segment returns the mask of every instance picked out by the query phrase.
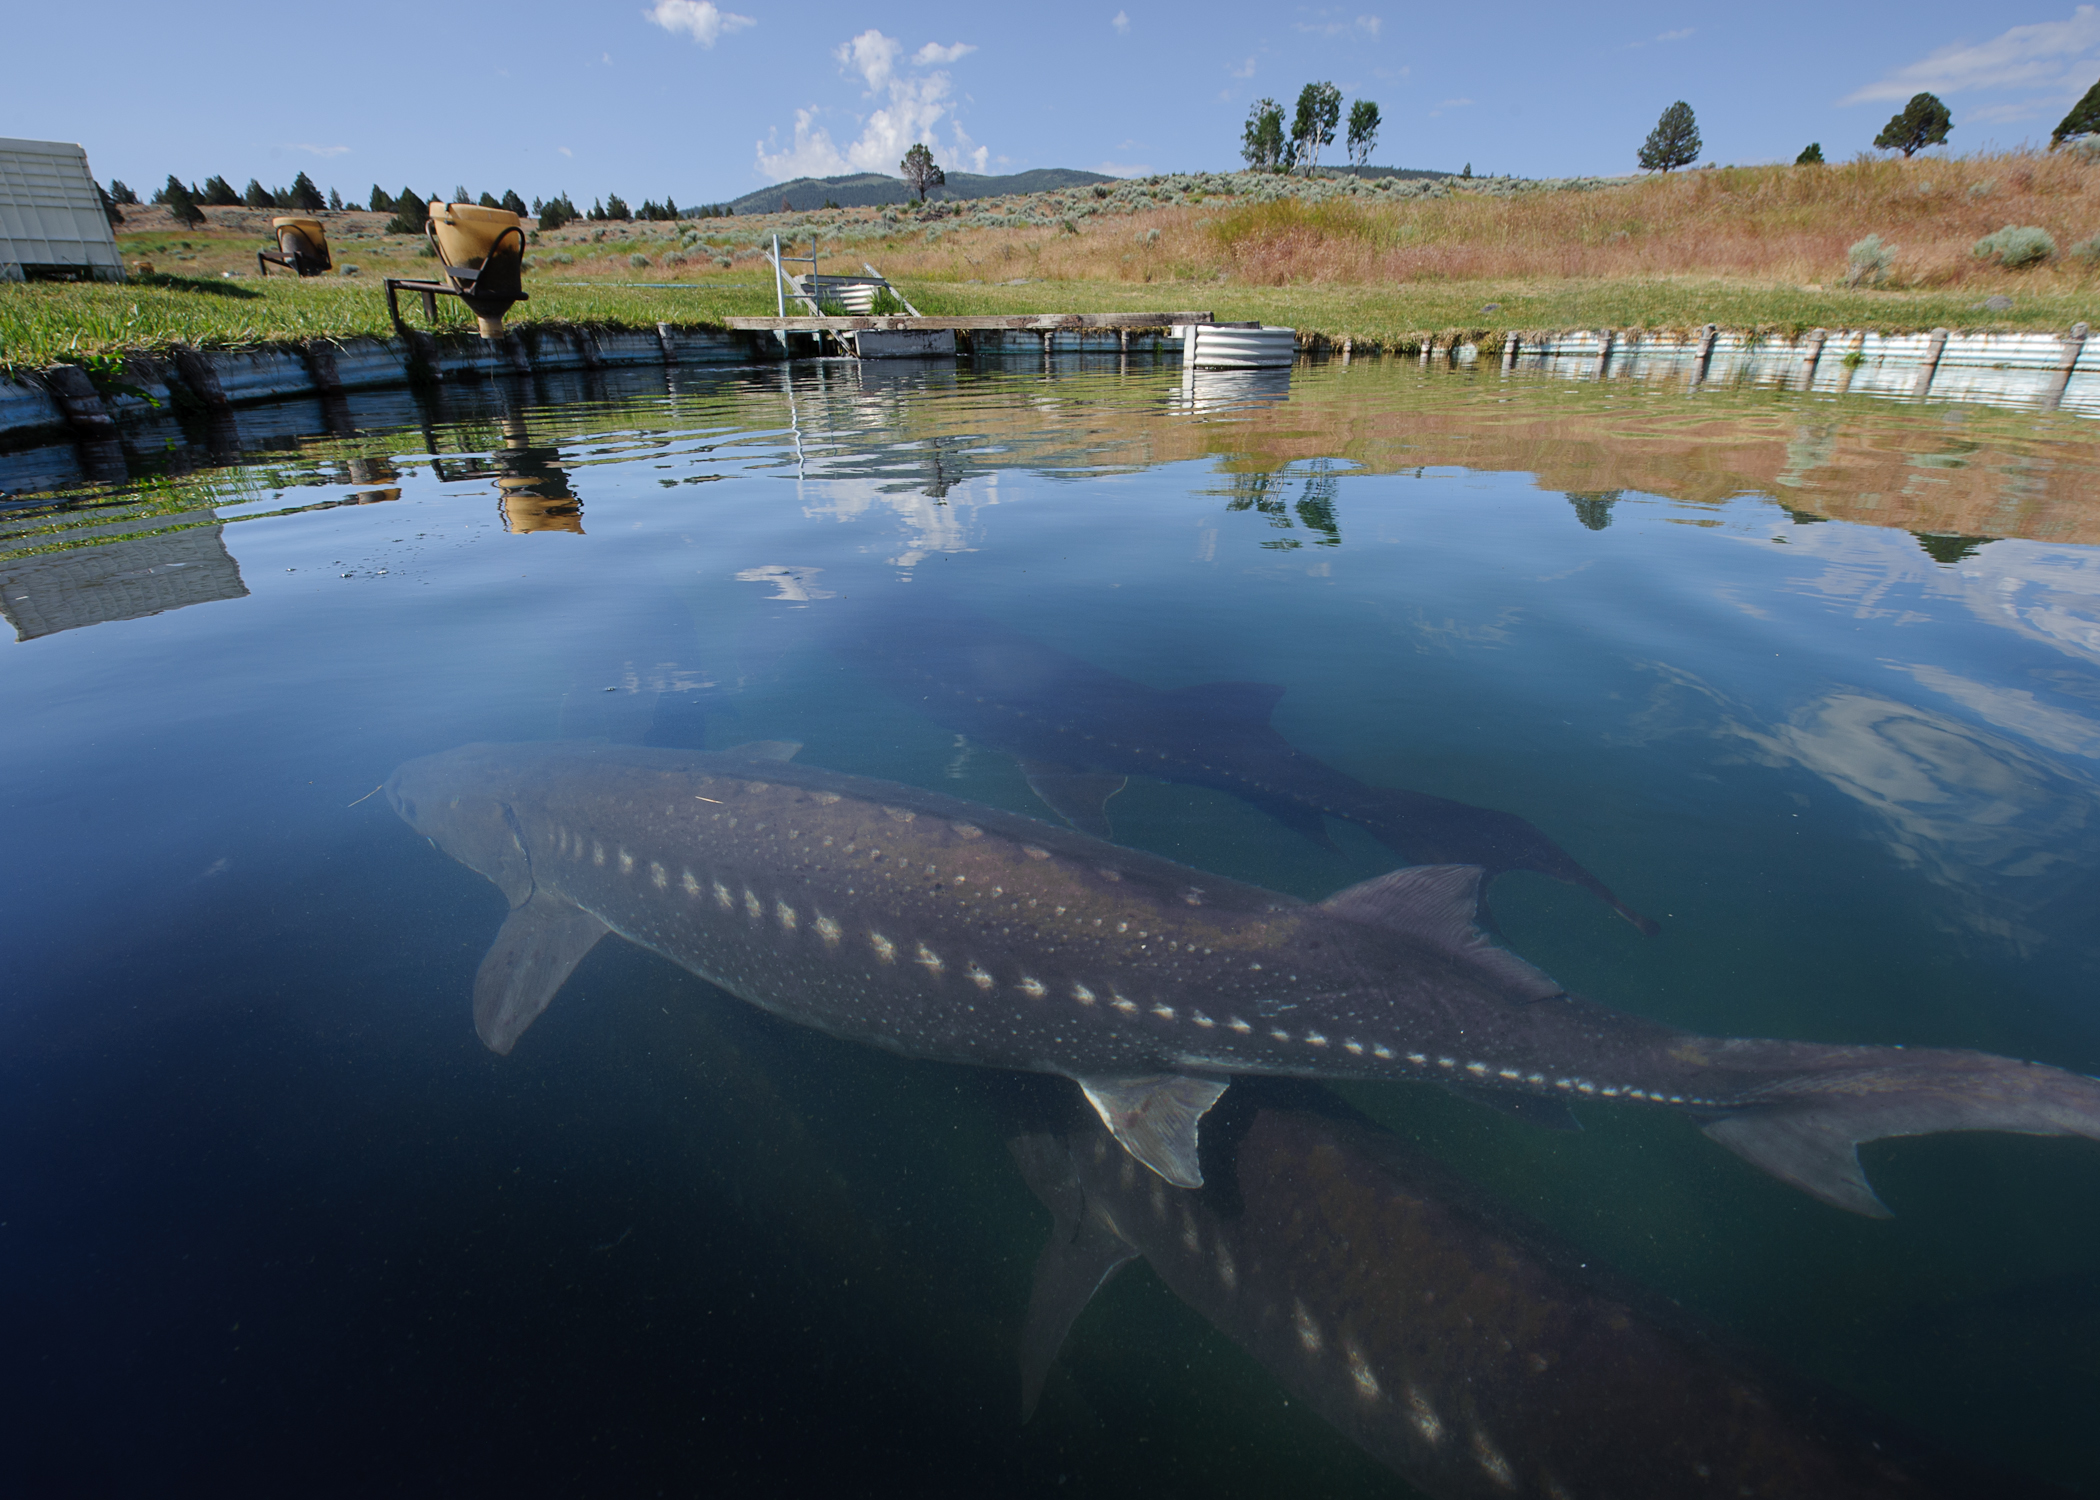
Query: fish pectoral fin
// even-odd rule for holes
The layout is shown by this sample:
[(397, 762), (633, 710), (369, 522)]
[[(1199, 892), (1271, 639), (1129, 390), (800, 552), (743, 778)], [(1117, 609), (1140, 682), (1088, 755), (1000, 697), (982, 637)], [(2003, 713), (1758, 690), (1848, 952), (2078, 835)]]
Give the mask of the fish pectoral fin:
[(475, 980), (473, 1006), (476, 1033), (492, 1051), (507, 1055), (520, 1035), (544, 1009), (581, 960), (609, 929), (600, 919), (571, 903), (538, 890), (511, 912), (481, 964)]
[(1053, 1232), (1037, 1261), (1020, 1351), (1023, 1423), (1032, 1418), (1050, 1369), (1074, 1321), (1114, 1272), (1138, 1254), (1133, 1246), (1085, 1215), (1085, 1196), (1064, 1143), (1056, 1137), (1042, 1134), (1017, 1137), (1008, 1145), (1030, 1186), (1053, 1213)]
[(1229, 1087), (1229, 1082), (1179, 1074), (1156, 1074), (1130, 1077), (1079, 1077), (1075, 1080), (1112, 1135), (1134, 1157), (1176, 1187), (1195, 1189), (1203, 1185), (1199, 1161), (1198, 1134), (1199, 1121)]
[(1566, 1103), (1557, 1099), (1480, 1085), (1461, 1083), (1449, 1083), (1444, 1086), (1448, 1091), (1471, 1102), (1490, 1108), (1531, 1125), (1551, 1130), (1573, 1132), (1583, 1128)]
[(1423, 865), (1400, 869), (1339, 891), (1319, 904), (1323, 910), (1369, 925), (1399, 931), (1446, 954), (1449, 958), (1486, 972), (1521, 1001), (1549, 1000), (1565, 994), (1565, 988), (1543, 971), (1494, 941), (1481, 927), (1483, 867), (1475, 865)]
[(1106, 810), (1107, 801), (1127, 787), (1128, 777), (1120, 774), (1091, 772), (1065, 765), (1021, 759), (1020, 765), (1029, 785), (1039, 798), (1076, 830), (1104, 839), (1112, 837)]
[(736, 757), (756, 762), (789, 762), (803, 747), (802, 742), (765, 740), (748, 742), (730, 748), (722, 753), (727, 756)]

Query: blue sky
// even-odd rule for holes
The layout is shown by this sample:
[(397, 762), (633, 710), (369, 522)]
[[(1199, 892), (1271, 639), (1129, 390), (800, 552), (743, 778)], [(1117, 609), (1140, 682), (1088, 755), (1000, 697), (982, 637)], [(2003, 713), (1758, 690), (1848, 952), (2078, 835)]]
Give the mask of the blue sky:
[(1897, 11), (1826, 3), (1397, 5), (1364, 0), (1336, 7), (1069, 0), (1046, 9), (822, 0), (777, 8), (767, 0), (521, 0), (506, 7), (372, 0), (351, 7), (225, 0), (203, 7), (111, 0), (92, 12), (15, 0), (6, 24), (13, 64), (0, 109), (0, 135), (81, 141), (97, 173), (147, 190), (170, 173), (283, 183), (301, 170), (362, 199), (372, 186), (503, 191), (716, 202), (800, 174), (895, 169), (906, 145), (925, 138), (945, 166), (996, 172), (1064, 165), (1120, 174), (1236, 167), (1240, 124), (1255, 97), (1289, 100), (1311, 79), (1378, 101), (1385, 120), (1376, 162), (1534, 176), (1633, 171), (1635, 147), (1671, 100), (1693, 104), (1710, 160), (1788, 161), (1811, 139), (1834, 161), (1859, 152), (1912, 92), (1929, 87), (1952, 107), (1954, 151), (2040, 140), (2100, 73), (2100, 11), (2091, 5), (1983, 7), (1925, 0)]

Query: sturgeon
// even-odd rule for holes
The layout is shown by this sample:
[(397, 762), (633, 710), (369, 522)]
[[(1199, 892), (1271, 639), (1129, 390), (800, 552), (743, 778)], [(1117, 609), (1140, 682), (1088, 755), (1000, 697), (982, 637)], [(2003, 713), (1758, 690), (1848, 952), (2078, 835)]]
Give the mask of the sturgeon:
[(1471, 1190), (1435, 1161), (1388, 1133), (1337, 1115), (1332, 1101), (1256, 1100), (1263, 1086), (1233, 1094), (1210, 1188), (1178, 1190), (1139, 1170), (1094, 1123), (1009, 1143), (1026, 1180), (1053, 1216), (1052, 1234), (1038, 1261), (1021, 1354), (1024, 1420), (1032, 1415), (1060, 1346), (1099, 1286), (1140, 1255), (1172, 1292), (1263, 1363), (1294, 1396), (1419, 1490), (1440, 1500), (1488, 1500), (1515, 1495), (1663, 1500), (1694, 1495), (1879, 1500), (2058, 1494), (2054, 1488), (2008, 1475), (1979, 1473), (1830, 1394), (1727, 1352), (1677, 1308), (1590, 1270), (1584, 1257)]
[(2100, 1082), (1980, 1052), (1699, 1037), (1575, 996), (1478, 927), (1479, 866), (1422, 866), (1391, 872), (1312, 904), (1011, 813), (919, 789), (731, 753), (702, 753), (589, 743), (476, 744), (404, 763), (386, 783), (387, 800), (412, 827), (499, 887), (512, 907), (474, 981), (474, 1023), (484, 1043), (506, 1054), (600, 937), (614, 931), (743, 999), (801, 1024), (917, 1057), (1062, 1075), (1076, 1081), (1119, 1142), (1171, 1184), (1199, 1186), (1198, 1123), (1237, 1073), (1432, 1082), (1562, 1119), (1568, 1100), (1634, 1103), (1692, 1114), (1714, 1140), (1765, 1170), (1843, 1209), (1885, 1215), (1856, 1158), (1859, 1141), (1964, 1129), (2100, 1138)]
[(1477, 863), (1489, 873), (1528, 870), (1587, 890), (1646, 935), (1659, 924), (1636, 911), (1534, 824), (1514, 814), (1403, 788), (1371, 786), (1295, 748), (1269, 722), (1285, 688), (1258, 682), (1214, 682), (1165, 691), (1125, 678), (981, 616), (939, 614), (915, 604), (891, 604), (855, 615), (833, 643), (834, 650), (945, 728), (1014, 756), (1036, 795), (1071, 826), (1104, 839), (1111, 837), (1108, 804), (1133, 775), (1219, 790), (1239, 798), (1311, 841), (1331, 847), (1323, 820), (1329, 817), (1361, 827), (1408, 863)]

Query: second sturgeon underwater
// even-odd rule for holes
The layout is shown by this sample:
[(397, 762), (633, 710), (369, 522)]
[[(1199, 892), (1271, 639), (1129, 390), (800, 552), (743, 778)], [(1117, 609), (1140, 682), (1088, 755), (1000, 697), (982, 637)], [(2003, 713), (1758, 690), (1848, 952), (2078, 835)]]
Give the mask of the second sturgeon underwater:
[(1308, 903), (1011, 813), (906, 786), (793, 766), (757, 747), (714, 754), (583, 743), (476, 744), (403, 763), (385, 786), (392, 807), (439, 848), (496, 883), (513, 908), (476, 976), (473, 1016), (483, 1041), (506, 1053), (603, 934), (613, 930), (749, 1002), (822, 1031), (921, 1057), (1072, 1077), (1124, 1148), (1178, 1187), (1200, 1186), (1197, 1124), (1237, 1074), (1426, 1081), (1552, 1113), (1572, 1099), (1631, 1101), (1692, 1113), (1709, 1136), (1761, 1168), (1843, 1209), (1885, 1215), (1856, 1157), (1860, 1141), (1965, 1129), (2100, 1138), (2100, 1081), (1979, 1052), (1693, 1036), (1575, 996), (1477, 928), (1479, 866), (1415, 866)]

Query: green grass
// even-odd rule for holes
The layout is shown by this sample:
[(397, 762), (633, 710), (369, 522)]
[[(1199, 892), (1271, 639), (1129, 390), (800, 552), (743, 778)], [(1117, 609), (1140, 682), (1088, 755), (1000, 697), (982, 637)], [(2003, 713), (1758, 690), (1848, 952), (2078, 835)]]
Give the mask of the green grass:
[[(2058, 331), (2091, 314), (2091, 298), (2075, 288), (2022, 294), (2007, 313), (1983, 312), (1974, 291), (1875, 291), (1758, 286), (1712, 278), (1543, 283), (1421, 282), (1386, 288), (1344, 285), (1240, 286), (1218, 281), (1088, 282), (1033, 281), (1021, 286), (909, 279), (906, 293), (927, 314), (1123, 311), (1210, 311), (1223, 320), (1257, 319), (1364, 346), (1406, 349), (1422, 334), (1461, 330), (1491, 339), (1502, 332), (1590, 328), (1690, 329), (1711, 322), (1733, 330), (1788, 334), (1816, 326), (1902, 332), (1934, 328)], [(378, 278), (205, 280), (160, 276), (135, 284), (0, 284), (0, 365), (12, 369), (181, 344), (209, 347), (390, 333)], [(527, 278), (532, 300), (513, 309), (510, 325), (551, 322), (647, 328), (659, 321), (717, 327), (726, 315), (771, 313), (773, 298), (761, 285), (765, 272), (741, 268), (670, 289), (592, 283), (561, 285), (549, 274)], [(448, 327), (472, 327), (463, 307), (447, 298), (440, 305)], [(412, 297), (403, 312), (420, 324)]]

